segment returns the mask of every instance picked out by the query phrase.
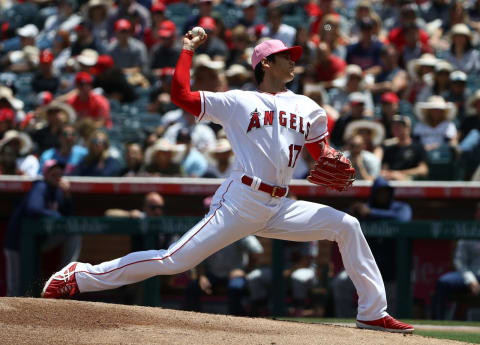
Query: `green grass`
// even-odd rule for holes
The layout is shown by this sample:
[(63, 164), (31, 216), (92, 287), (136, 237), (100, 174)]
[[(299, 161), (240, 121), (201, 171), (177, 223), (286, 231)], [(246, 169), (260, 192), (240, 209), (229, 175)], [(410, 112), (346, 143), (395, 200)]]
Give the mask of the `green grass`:
[[(414, 334), (429, 337), (440, 339), (446, 339), (459, 341), (476, 344), (480, 344), (480, 333), (464, 331), (457, 331), (447, 330), (415, 330)], [(415, 325), (427, 325), (450, 326), (461, 326), (480, 327), (480, 322), (445, 321), (431, 320), (420, 320), (402, 319), (402, 321)], [(299, 322), (310, 323), (355, 323), (355, 319), (325, 318), (303, 318), (283, 317), (281, 318), (275, 318), (279, 320)]]
[(441, 339), (447, 339), (465, 342), (476, 344), (480, 344), (480, 334), (460, 331), (461, 332), (448, 331), (426, 330), (415, 330), (414, 334), (429, 337)]

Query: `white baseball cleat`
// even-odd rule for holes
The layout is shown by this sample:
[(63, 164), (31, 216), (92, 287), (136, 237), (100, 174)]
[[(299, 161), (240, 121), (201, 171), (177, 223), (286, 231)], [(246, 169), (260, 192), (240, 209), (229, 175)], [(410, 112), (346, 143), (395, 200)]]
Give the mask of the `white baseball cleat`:
[(365, 321), (357, 320), (356, 325), (358, 328), (374, 330), (397, 333), (413, 333), (414, 327), (406, 323), (397, 320), (388, 315), (380, 319), (369, 321)]
[(41, 298), (53, 298), (58, 299), (65, 298), (69, 298), (79, 293), (78, 285), (77, 285), (75, 277), (75, 269), (78, 262), (72, 262), (56, 273), (52, 275), (46, 283), (41, 294)]

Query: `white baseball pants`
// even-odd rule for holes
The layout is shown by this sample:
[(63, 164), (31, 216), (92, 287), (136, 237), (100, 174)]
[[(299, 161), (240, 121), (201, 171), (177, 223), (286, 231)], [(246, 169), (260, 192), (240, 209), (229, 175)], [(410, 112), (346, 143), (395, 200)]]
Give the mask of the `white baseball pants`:
[(276, 239), (299, 241), (328, 240), (337, 242), (340, 250), (345, 268), (354, 283), (359, 296), (358, 305), (358, 320), (373, 320), (386, 316), (387, 305), (383, 280), (356, 218), (327, 206), (305, 201), (298, 201), (285, 198), (274, 198), (264, 192), (251, 189), (240, 181), (242, 174), (234, 173), (231, 177), (225, 180), (214, 195), (210, 210), (206, 217), (165, 250), (153, 250), (131, 253), (121, 258), (95, 265), (80, 262), (76, 267), (76, 279), (80, 291), (85, 292), (111, 289), (141, 281), (157, 275), (177, 274), (189, 270), (220, 249), (248, 235), (253, 235)]

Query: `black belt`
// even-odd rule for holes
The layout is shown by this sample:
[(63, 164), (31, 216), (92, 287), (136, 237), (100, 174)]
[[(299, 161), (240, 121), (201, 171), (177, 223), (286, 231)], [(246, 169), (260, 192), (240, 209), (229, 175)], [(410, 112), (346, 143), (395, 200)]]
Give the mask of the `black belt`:
[[(263, 192), (267, 193), (273, 197), (282, 197), (286, 195), (288, 189), (286, 187), (272, 186), (268, 184), (261, 182), (258, 189)], [(241, 182), (246, 185), (250, 187), (252, 184), (254, 180), (250, 177), (245, 175), (243, 175), (241, 179)]]

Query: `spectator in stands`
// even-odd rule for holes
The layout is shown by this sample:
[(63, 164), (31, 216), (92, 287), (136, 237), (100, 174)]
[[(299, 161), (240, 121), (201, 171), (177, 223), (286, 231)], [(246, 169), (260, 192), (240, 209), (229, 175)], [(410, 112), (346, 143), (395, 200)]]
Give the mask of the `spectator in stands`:
[(26, 24), (16, 30), (17, 37), (20, 39), (20, 50), (26, 47), (27, 46), (37, 46), (36, 39), (39, 33), (39, 31), (36, 25), (32, 24)]
[(420, 33), (419, 28), (417, 24), (413, 23), (403, 28), (405, 39), (405, 43), (401, 49), (397, 50), (399, 54), (399, 65), (405, 69), (409, 65), (410, 61), (420, 58), (423, 54), (432, 53), (432, 48), (428, 45), (422, 44), (419, 38)]
[(23, 101), (15, 97), (12, 89), (6, 86), (0, 85), (0, 109), (9, 109), (13, 111), (14, 115), (14, 125), (21, 121), (24, 117), (24, 110), (23, 112), (24, 105)]
[(431, 85), (433, 77), (434, 68), (439, 61), (436, 57), (431, 54), (425, 53), (420, 58), (410, 61), (407, 69), (409, 74), (410, 80), (408, 86), (403, 95), (402, 98), (408, 101), (412, 104), (416, 103), (419, 92), (427, 85)]
[[(360, 38), (362, 29), (362, 21), (369, 20), (373, 21), (373, 16), (376, 15), (375, 11), (370, 1), (368, 0), (361, 0), (356, 4), (353, 22), (349, 29), (349, 37), (351, 37), (353, 41), (357, 41)], [(379, 35), (375, 34), (377, 37)]]
[(176, 145), (183, 145), (182, 152), (182, 157), (180, 162), (180, 166), (181, 170), (183, 176), (190, 177), (202, 177), (207, 172), (208, 164), (206, 159), (192, 144), (192, 139), (190, 131), (188, 128), (183, 128), (178, 131), (176, 139)]
[(132, 33), (137, 37), (142, 37), (143, 33), (145, 29), (152, 26), (150, 14), (147, 8), (138, 3), (136, 0), (118, 0), (116, 8), (113, 9), (108, 18), (109, 28), (110, 35), (113, 36), (114, 31), (116, 31), (115, 27), (118, 20), (122, 19), (126, 19), (135, 26), (135, 32)]
[[(251, 266), (251, 254), (259, 254), (263, 253), (263, 247), (255, 236), (248, 236), (215, 253), (209, 257), (203, 262), (191, 270), (191, 280), (185, 292), (186, 302), (185, 309), (196, 311), (200, 311), (202, 306), (201, 299), (202, 292), (208, 295), (218, 294), (220, 289), (225, 287), (228, 299), (228, 314), (235, 315), (246, 315), (245, 304), (245, 300), (248, 294), (246, 274)], [(211, 197), (204, 199), (204, 204), (207, 209), (210, 208)]]
[(194, 15), (190, 16), (186, 21), (183, 30), (184, 35), (186, 33), (194, 27), (196, 26), (200, 26), (204, 27), (200, 24), (200, 19), (203, 17), (210, 17), (212, 16), (212, 12), (213, 6), (214, 5), (213, 0), (196, 0), (195, 3), (197, 4), (198, 8), (198, 12)]
[(80, 14), (76, 13), (77, 7), (77, 1), (73, 0), (65, 0), (67, 1), (62, 1), (57, 4), (57, 11), (49, 16), (48, 16), (40, 33), (37, 39), (39, 46), (39, 48), (44, 49), (50, 48), (55, 35), (58, 30), (63, 30), (71, 33), (75, 27), (81, 22), (82, 18)]
[(105, 211), (105, 216), (110, 217), (121, 217), (138, 218), (155, 217), (159, 217), (164, 214), (165, 202), (163, 196), (156, 192), (151, 192), (146, 194), (144, 198), (142, 210), (134, 209), (130, 210), (118, 209), (109, 209)]
[(427, 25), (436, 22), (440, 21), (442, 23), (447, 23), (449, 15), (449, 7), (450, 9), (449, 1), (445, 0), (433, 0), (428, 2), (423, 3), (421, 7), (419, 8), (420, 12), (420, 16), (424, 19)]
[(121, 170), (119, 175), (123, 177), (130, 177), (139, 175), (142, 171), (144, 167), (143, 161), (144, 157), (144, 153), (140, 144), (134, 142), (130, 142), (125, 145), (125, 167)]
[(359, 22), (360, 33), (359, 42), (347, 46), (346, 62), (350, 65), (358, 65), (365, 74), (377, 75), (380, 71), (381, 59), (381, 53), (383, 45), (376, 37), (373, 32), (374, 24), (373, 20), (370, 18), (364, 18)]
[(405, 70), (398, 66), (398, 54), (395, 48), (389, 44), (382, 47), (380, 54), (380, 58), (381, 64), (378, 70), (378, 74), (375, 77), (373, 85), (369, 86), (369, 88), (374, 97), (375, 103), (378, 103), (381, 95), (387, 92), (391, 92), (398, 95), (406, 90), (408, 83), (408, 76)]
[(179, 146), (172, 144), (167, 140), (162, 138), (156, 141), (153, 145), (147, 148), (145, 155), (146, 173), (151, 176), (170, 177), (177, 177), (181, 176), (180, 166), (175, 159), (174, 161), (175, 156), (179, 154)]
[(152, 3), (150, 10), (152, 25), (153, 26), (145, 28), (143, 41), (149, 51), (150, 49), (163, 40), (160, 34), (162, 25), (164, 26), (164, 30), (166, 25), (169, 27), (171, 26), (176, 28), (174, 23), (167, 19), (165, 12), (166, 12), (166, 7), (161, 1), (156, 1)]
[[(16, 208), (10, 219), (5, 237), (4, 246), (4, 251), (6, 259), (7, 296), (19, 296), (21, 292), (19, 284), (21, 275), (20, 268), (20, 253), (21, 245), (20, 241), (22, 221), (26, 219), (34, 220), (46, 217), (57, 218), (70, 215), (72, 208), (72, 203), (69, 182), (62, 178), (64, 166), (62, 162), (51, 160), (45, 163), (43, 170), (43, 179), (34, 182), (32, 188)], [(43, 246), (42, 250), (46, 250), (47, 245), (61, 241), (64, 247), (63, 248), (62, 262), (68, 262), (71, 260), (77, 260), (81, 245), (80, 238), (76, 236), (70, 236), (66, 239), (62, 237), (49, 238)]]
[(478, 90), (468, 99), (467, 106), (468, 116), (464, 118), (460, 124), (458, 134), (459, 142), (463, 141), (472, 131), (478, 131), (480, 135), (480, 90)]
[(216, 145), (213, 149), (208, 152), (209, 164), (207, 172), (205, 173), (203, 177), (222, 178), (229, 177), (233, 166), (234, 155), (229, 141), (225, 138), (217, 139)]
[(400, 3), (395, 0), (384, 0), (380, 3), (374, 3), (373, 5), (377, 14), (383, 21), (383, 25), (386, 31), (389, 31), (398, 24), (398, 20), (400, 7)]
[(296, 33), (296, 29), (293, 27), (284, 23), (283, 22), (283, 15), (282, 10), (278, 7), (271, 5), (267, 10), (267, 24), (262, 28), (261, 33), (261, 37), (267, 37), (280, 40), (285, 43), (286, 46), (293, 46), (295, 42)]
[(80, 54), (75, 58), (77, 63), (78, 63), (78, 71), (80, 72), (84, 72), (91, 73), (92, 68), (96, 65), (98, 61), (99, 55), (95, 50), (88, 48), (83, 50), (82, 50)]
[(458, 140), (459, 144), (458, 148), (465, 172), (464, 176), (466, 180), (470, 180), (472, 177), (478, 181), (480, 176), (480, 171), (478, 168), (480, 165), (480, 91), (477, 90), (468, 100), (466, 107), (468, 109), (467, 116), (461, 120), (458, 133)]
[(232, 29), (232, 42), (233, 46), (229, 53), (229, 56), (226, 62), (226, 66), (230, 66), (234, 64), (238, 64), (250, 69), (250, 64), (247, 57), (246, 50), (251, 44), (251, 39), (246, 27), (242, 25), (238, 25)]
[(209, 55), (212, 60), (220, 60), (225, 61), (229, 53), (228, 48), (224, 41), (218, 37), (216, 20), (214, 18), (205, 16), (200, 18), (198, 25), (202, 27), (206, 31), (207, 35), (207, 41), (200, 46), (196, 51), (199, 54), (205, 54)]
[(107, 18), (108, 18), (112, 7), (111, 4), (111, 0), (89, 0), (85, 7), (85, 12), (84, 16), (86, 22), (90, 24), (91, 32), (93, 36), (93, 40), (105, 48), (108, 44), (109, 40), (109, 30)]
[(345, 147), (346, 151), (344, 153), (347, 158), (351, 161), (356, 171), (356, 180), (362, 180), (372, 181), (380, 175), (381, 167), (381, 160), (372, 153), (366, 150), (366, 147), (363, 136), (357, 134), (352, 136), (347, 139), (347, 143)]
[(88, 144), (88, 153), (76, 167), (71, 175), (76, 176), (94, 176), (103, 177), (118, 176), (121, 169), (121, 165), (116, 159), (111, 156), (109, 151), (110, 147), (109, 139), (107, 134), (97, 129), (90, 138)]
[(54, 74), (52, 63), (53, 65), (54, 56), (52, 52), (48, 50), (45, 50), (40, 53), (38, 71), (36, 72), (32, 81), (32, 90), (38, 93), (44, 91), (48, 91), (53, 94), (54, 94), (58, 91), (60, 79)]
[(137, 97), (134, 87), (127, 80), (121, 69), (115, 66), (112, 57), (108, 55), (100, 55), (95, 66), (90, 70), (95, 76), (93, 84), (93, 88), (101, 88), (108, 100), (116, 100), (121, 103), (129, 103), (134, 101)]
[(418, 8), (416, 4), (412, 3), (408, 3), (401, 6), (400, 11), (399, 21), (397, 25), (389, 32), (388, 37), (388, 42), (392, 44), (396, 47), (397, 51), (402, 52), (406, 44), (407, 39), (406, 34), (406, 28), (412, 28), (413, 25), (417, 26), (418, 38), (421, 43), (423, 51), (424, 50), (432, 53), (432, 48), (430, 47), (428, 34), (422, 29), (417, 16), (417, 12)]
[(449, 8), (448, 19), (442, 22), (443, 33), (444, 32), (446, 33), (457, 24), (465, 24), (471, 28), (471, 22), (468, 13), (467, 9), (468, 5), (465, 1), (451, 1)]
[(176, 27), (174, 23), (167, 20), (160, 25), (157, 32), (157, 43), (152, 47), (150, 59), (150, 66), (153, 75), (158, 76), (162, 69), (166, 67), (174, 68), (180, 54), (181, 48), (177, 39)]
[(435, 293), (432, 299), (432, 318), (436, 320), (443, 320), (447, 319), (447, 305), (450, 299), (455, 298), (455, 295), (476, 296), (480, 294), (480, 263), (478, 254), (480, 251), (480, 241), (476, 240), (459, 240), (457, 246), (453, 262), (456, 271), (446, 273), (441, 276), (437, 282), (436, 286)]
[(352, 93), (361, 93), (363, 96), (364, 109), (367, 115), (373, 115), (374, 111), (374, 105), (372, 95), (364, 86), (364, 78), (363, 73), (360, 67), (356, 65), (348, 65), (346, 69), (346, 79), (343, 87), (337, 87), (329, 89), (330, 103), (342, 116), (350, 111), (350, 107), (349, 98)]
[(227, 84), (230, 90), (236, 89), (251, 90), (255, 89), (253, 77), (253, 71), (240, 64), (233, 64), (225, 71), (225, 75)]
[(427, 102), (418, 102), (416, 105), (415, 113), (419, 121), (416, 124), (413, 130), (413, 137), (418, 139), (425, 149), (427, 151), (433, 150), (439, 148), (443, 143), (454, 147), (457, 143), (457, 130), (453, 121), (456, 115), (456, 109), (453, 103), (447, 102), (440, 96), (431, 96)]
[(71, 53), (70, 46), (71, 48), (70, 32), (63, 30), (58, 30), (53, 40), (52, 46), (51, 50), (54, 56), (53, 67), (54, 72), (60, 75), (64, 70), (67, 65), (67, 60), (71, 57)]
[(115, 62), (116, 66), (123, 69), (124, 73), (132, 75), (134, 74), (141, 73), (145, 75), (148, 65), (147, 49), (144, 43), (132, 37), (131, 33), (133, 28), (131, 23), (125, 19), (119, 19), (115, 24), (116, 39), (108, 46), (108, 54), (111, 55)]
[(99, 54), (104, 53), (105, 49), (102, 42), (97, 41), (94, 36), (92, 30), (93, 30), (92, 23), (88, 22), (89, 21), (84, 20), (76, 26), (75, 30), (77, 37), (71, 48), (71, 56), (76, 56), (80, 54), (83, 50), (87, 49), (91, 49), (95, 51)]
[(382, 176), (389, 180), (410, 180), (414, 178), (428, 176), (428, 170), (427, 159), (425, 150), (420, 143), (413, 141), (411, 134), (411, 121), (409, 117), (404, 115), (395, 115), (392, 119), (392, 130), (393, 138), (386, 142), (384, 148), (384, 154), (382, 162)]
[(347, 40), (342, 33), (340, 26), (340, 16), (337, 14), (328, 14), (323, 17), (319, 30), (320, 30), (319, 34), (312, 35), (311, 40), (316, 44), (324, 42), (328, 45), (331, 52), (333, 54), (344, 60), (345, 60), (346, 56), (346, 44)]
[(477, 1), (473, 1), (475, 2), (470, 3), (470, 6), (468, 6), (468, 15), (470, 19), (470, 26), (474, 29), (478, 31), (480, 27), (480, 3)]
[(35, 153), (40, 156), (45, 150), (59, 146), (59, 140), (58, 142), (63, 125), (67, 123), (73, 124), (77, 118), (75, 110), (67, 104), (55, 101), (50, 103), (44, 108), (39, 110), (39, 114), (40, 120), (35, 129), (31, 132), (31, 136), (36, 145)]
[(344, 136), (344, 141), (348, 143), (348, 138), (358, 134), (358, 135), (362, 136), (365, 147), (365, 150), (373, 154), (381, 161), (383, 154), (383, 150), (382, 146), (385, 135), (385, 130), (382, 124), (373, 120), (371, 117), (367, 119), (362, 119), (353, 121), (348, 124), (345, 129)]
[(253, 30), (256, 25), (260, 24), (261, 20), (258, 15), (257, 6), (257, 0), (243, 0), (240, 6), (242, 10), (242, 15), (238, 23), (239, 25), (243, 25), (249, 32)]
[(94, 120), (97, 127), (100, 128), (102, 127), (111, 128), (112, 124), (110, 116), (110, 105), (108, 100), (103, 96), (92, 91), (93, 78), (88, 72), (78, 72), (75, 78), (75, 91), (68, 96), (67, 101), (75, 110), (79, 118), (90, 118)]
[(12, 155), (15, 157), (17, 174), (24, 175), (32, 178), (37, 176), (39, 165), (38, 159), (32, 154), (33, 144), (28, 134), (14, 130), (9, 130), (4, 135), (0, 143), (0, 152), (4, 152)]
[(33, 24), (28, 24), (16, 30), (20, 40), (20, 46), (18, 50), (8, 52), (2, 59), (2, 68), (15, 73), (32, 72), (38, 64), (38, 60), (39, 50), (36, 44), (36, 38), (39, 32), (37, 27)]
[(443, 60), (439, 60), (434, 69), (433, 81), (432, 85), (426, 85), (421, 89), (419, 94), (415, 100), (419, 102), (423, 102), (433, 95), (438, 95), (447, 98), (450, 87), (450, 73), (452, 72), (453, 68), (451, 64)]
[(54, 159), (65, 163), (64, 175), (71, 175), (77, 166), (87, 154), (88, 152), (86, 148), (77, 144), (78, 137), (74, 124), (67, 123), (62, 126), (59, 138), (58, 139), (59, 144), (56, 148), (51, 148), (43, 152), (40, 158), (40, 167), (38, 173), (41, 174), (45, 162)]
[(341, 58), (333, 54), (330, 50), (329, 45), (325, 42), (320, 42), (316, 49), (316, 57), (312, 66), (314, 69), (311, 74), (314, 82), (322, 82), (326, 88), (330, 88), (332, 86), (332, 82), (345, 75), (346, 67), (346, 62)]
[(4, 107), (0, 108), (0, 140), (2, 139), (5, 133), (9, 130), (14, 129), (15, 125), (15, 114), (13, 110), (9, 108), (5, 108)]
[(479, 71), (480, 67), (480, 52), (476, 49), (474, 49), (472, 41), (472, 34), (470, 29), (467, 25), (463, 24), (457, 24), (453, 26), (449, 34), (450, 40), (450, 49), (445, 52), (445, 60), (452, 64), (453, 67), (462, 71), (468, 74), (471, 74)]
[(446, 100), (453, 103), (456, 107), (457, 117), (455, 121), (457, 123), (462, 120), (466, 115), (466, 105), (470, 92), (467, 87), (467, 82), (468, 76), (462, 71), (458, 70), (450, 73), (449, 78), (450, 81), (449, 86), (449, 91), (445, 99)]
[[(412, 210), (409, 204), (396, 200), (394, 194), (394, 189), (383, 177), (378, 177), (373, 184), (368, 202), (355, 202), (350, 208), (348, 212), (361, 221), (386, 221), (409, 222), (412, 218)], [(396, 245), (394, 239), (381, 239), (369, 239), (369, 244), (377, 259), (378, 265), (386, 286), (387, 291), (392, 291), (395, 285), (396, 277), (396, 266), (395, 257)], [(335, 317), (355, 317), (357, 307), (355, 297), (355, 289), (351, 280), (348, 276), (345, 271), (341, 271), (332, 281), (332, 290), (334, 298)], [(388, 293), (388, 304), (393, 305), (391, 298), (395, 296), (395, 293)]]
[(390, 92), (385, 92), (380, 99), (380, 112), (378, 118), (377, 118), (383, 126), (385, 130), (385, 138), (387, 139), (393, 136), (391, 129), (392, 119), (394, 115), (398, 114), (399, 104), (399, 98), (396, 93)]
[(171, 87), (171, 83), (174, 71), (174, 68), (166, 67), (158, 71), (158, 76), (159, 78), (156, 84), (156, 87), (152, 89), (149, 95), (149, 102), (146, 109), (149, 113), (164, 114), (164, 116), (169, 112), (177, 108), (171, 101), (170, 93)]
[(331, 134), (331, 143), (336, 147), (341, 148), (344, 144), (344, 135), (346, 128), (349, 123), (357, 120), (361, 120), (367, 118), (367, 114), (365, 108), (366, 99), (364, 94), (359, 92), (352, 92), (348, 97), (349, 111), (340, 116), (340, 117), (336, 122)]

